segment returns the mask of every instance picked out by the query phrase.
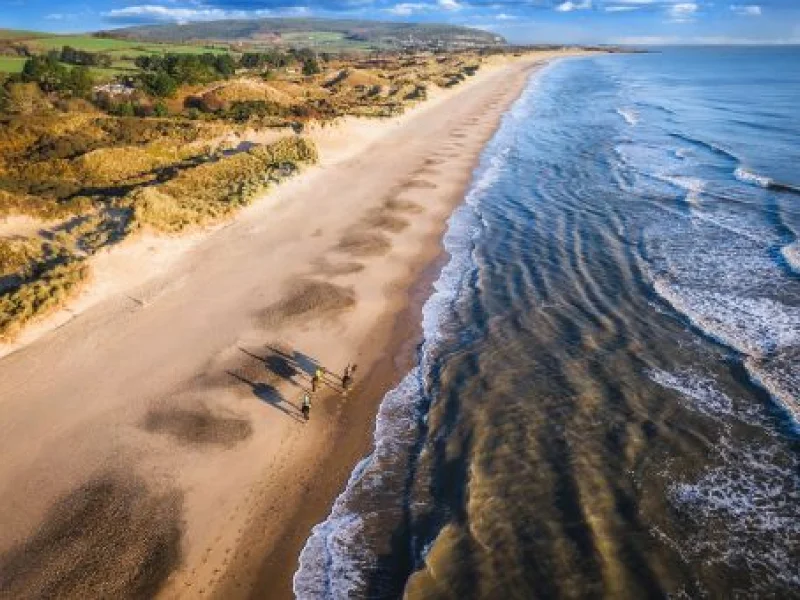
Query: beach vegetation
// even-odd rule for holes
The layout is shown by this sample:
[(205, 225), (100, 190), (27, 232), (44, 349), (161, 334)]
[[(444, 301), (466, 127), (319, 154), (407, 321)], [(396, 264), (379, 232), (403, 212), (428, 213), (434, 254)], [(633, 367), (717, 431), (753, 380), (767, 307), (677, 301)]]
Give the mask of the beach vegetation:
[(13, 340), (25, 325), (31, 321), (42, 317), (59, 308), (78, 291), (88, 275), (88, 265), (83, 261), (74, 261), (55, 266), (38, 274), (37, 278), (22, 284), (11, 292), (0, 295), (0, 340), (8, 342)]
[[(23, 64), (18, 73), (0, 76), (0, 218), (21, 216), (41, 225), (14, 234), (13, 220), (0, 236), (0, 338), (9, 339), (27, 323), (49, 312), (74, 295), (89, 274), (90, 258), (96, 251), (145, 229), (167, 235), (221, 223), (270, 187), (318, 159), (314, 143), (300, 135), (348, 116), (388, 118), (425, 99), (433, 88), (456, 85), (476, 71), (484, 58), (478, 53), (353, 55), (347, 57), (300, 48), (255, 48), (234, 52), (224, 46), (161, 44), (87, 36), (62, 36), (57, 39), (39, 36), (5, 42), (13, 46)], [(342, 239), (340, 250), (354, 255), (384, 252), (385, 241), (381, 233), (368, 238), (351, 235)], [(407, 225), (403, 220), (376, 216), (374, 227), (392, 232)], [(117, 70), (109, 85), (107, 75), (99, 75), (101, 69)]]
[(129, 206), (133, 212), (132, 227), (149, 227), (159, 231), (175, 233), (199, 225), (209, 225), (220, 221), (248, 204), (271, 185), (293, 174), (302, 166), (317, 162), (317, 153), (313, 143), (304, 138), (292, 136), (268, 145), (258, 146), (231, 156), (224, 156), (183, 171), (175, 177), (161, 184), (136, 189), (125, 197), (123, 204)]

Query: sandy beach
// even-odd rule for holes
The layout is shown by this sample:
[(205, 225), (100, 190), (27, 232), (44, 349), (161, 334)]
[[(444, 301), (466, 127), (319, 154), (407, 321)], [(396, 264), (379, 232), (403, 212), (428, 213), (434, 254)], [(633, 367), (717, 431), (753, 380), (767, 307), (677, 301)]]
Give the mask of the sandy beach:
[[(357, 460), (369, 451), (376, 405), (413, 358), (419, 310), (442, 258), (440, 240), (449, 214), (462, 199), (482, 148), (533, 71), (554, 55), (543, 53), (481, 71), (473, 80), (392, 121), (344, 123), (340, 128), (316, 132), (322, 163), (286, 183), (221, 228), (182, 240), (140, 239), (133, 248), (100, 257), (93, 286), (71, 308), (31, 333), (0, 361), (0, 595), (14, 598), (64, 597), (291, 597), (291, 579), (300, 549), (313, 524), (322, 520)], [(317, 366), (329, 370), (306, 423), (300, 412), (300, 400)], [(355, 389), (343, 396), (339, 378), (346, 364), (358, 363)]]

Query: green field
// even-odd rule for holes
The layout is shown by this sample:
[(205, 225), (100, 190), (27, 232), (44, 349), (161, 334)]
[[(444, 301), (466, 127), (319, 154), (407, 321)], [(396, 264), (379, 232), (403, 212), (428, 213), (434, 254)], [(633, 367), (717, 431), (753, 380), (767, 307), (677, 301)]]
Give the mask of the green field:
[[(202, 45), (157, 43), (94, 37), (90, 35), (58, 35), (29, 31), (0, 29), (0, 41), (8, 41), (25, 44), (32, 53), (42, 53), (68, 46), (85, 51), (100, 52), (110, 55), (113, 61), (111, 68), (91, 68), (92, 73), (100, 80), (107, 80), (117, 75), (131, 74), (138, 71), (133, 61), (137, 56), (172, 53), (177, 54), (197, 54), (206, 53), (221, 54), (230, 52), (226, 45)], [(0, 73), (17, 73), (21, 71), (25, 61), (25, 57), (0, 56)]]
[(159, 43), (97, 37), (90, 35), (58, 35), (46, 33), (21, 30), (0, 29), (0, 41), (6, 41), (25, 44), (32, 52), (46, 52), (52, 50), (59, 50), (64, 46), (70, 46), (79, 50), (108, 53), (115, 58), (134, 58), (138, 56), (169, 53), (186, 54), (210, 53), (219, 54), (229, 52), (228, 47), (223, 44), (185, 44)]
[(17, 30), (0, 28), (0, 41), (4, 40), (9, 41), (23, 40), (32, 39), (38, 37), (48, 36), (51, 35), (38, 32), (25, 30)]
[(20, 73), (27, 58), (21, 57), (12, 57), (0, 56), (0, 73)]
[(112, 55), (127, 56), (136, 56), (148, 54), (175, 53), (195, 54), (200, 53), (223, 53), (228, 50), (224, 48), (198, 45), (178, 44), (142, 43), (137, 41), (100, 38), (84, 35), (65, 35), (32, 39), (28, 45), (33, 49), (38, 49), (43, 51), (54, 50), (59, 50), (64, 46), (69, 46), (81, 50), (107, 53)]
[(65, 35), (31, 39), (28, 45), (33, 49), (38, 49), (44, 51), (55, 50), (59, 50), (64, 46), (70, 46), (77, 49), (96, 52), (127, 48), (131, 48), (132, 43), (113, 39), (97, 38), (85, 35)]

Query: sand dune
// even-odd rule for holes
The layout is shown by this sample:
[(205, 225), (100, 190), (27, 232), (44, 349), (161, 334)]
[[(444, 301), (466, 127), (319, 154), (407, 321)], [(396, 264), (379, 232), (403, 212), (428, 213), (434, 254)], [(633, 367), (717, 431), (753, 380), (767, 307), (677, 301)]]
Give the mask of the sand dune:
[[(337, 132), (320, 133), (322, 165), (287, 183), (226, 226), (193, 241), (167, 261), (153, 260), (138, 248), (130, 262), (112, 258), (115, 286), (98, 274), (102, 291), (50, 332), (0, 360), (0, 595), (12, 597), (139, 597), (159, 592), (162, 597), (244, 597), (257, 588), (259, 597), (286, 597), (299, 548), (312, 522), (321, 519), (357, 457), (367, 449), (375, 404), (393, 379), (394, 356), (402, 354), (395, 324), (409, 305), (409, 288), (440, 253), (439, 240), (448, 214), (461, 199), (480, 151), (536, 63), (550, 57), (546, 55), (501, 66), (391, 122), (346, 125)], [(351, 361), (359, 362), (358, 387), (342, 398), (338, 377), (328, 373), (308, 424), (300, 417), (299, 400), (318, 364), (337, 374)], [(146, 282), (137, 266), (161, 265)], [(125, 271), (135, 286), (125, 285)]]

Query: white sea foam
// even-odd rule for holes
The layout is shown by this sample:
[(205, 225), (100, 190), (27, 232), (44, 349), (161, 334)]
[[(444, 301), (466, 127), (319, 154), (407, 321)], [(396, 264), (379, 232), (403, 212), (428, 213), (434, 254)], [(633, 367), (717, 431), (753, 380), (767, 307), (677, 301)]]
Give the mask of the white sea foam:
[(793, 271), (800, 274), (800, 241), (796, 241), (781, 248), (781, 253), (784, 258)]
[(344, 492), (337, 498), (327, 519), (314, 527), (301, 553), (299, 560), (300, 566), (294, 577), (293, 586), (296, 598), (344, 598), (356, 596), (358, 589), (366, 583), (365, 578), (374, 562), (365, 530), (366, 519), (375, 517), (366, 508), (361, 512), (355, 511), (351, 505), (352, 498), (380, 485), (381, 470), (407, 442), (403, 439), (408, 430), (416, 428), (415, 401), (420, 395), (420, 367), (416, 367), (383, 399), (376, 422), (375, 448), (372, 454), (360, 462), (351, 474)]
[(767, 391), (773, 398), (777, 399), (781, 406), (788, 412), (792, 419), (795, 431), (800, 433), (800, 370), (798, 366), (800, 362), (800, 348), (793, 348), (764, 359), (759, 359), (751, 357), (745, 360), (745, 367), (753, 381)]
[(712, 416), (733, 414), (733, 403), (731, 399), (717, 388), (713, 379), (689, 372), (673, 373), (658, 369), (651, 369), (648, 373), (651, 379), (660, 385), (678, 392), (685, 398), (691, 402), (687, 403), (690, 407), (704, 414)]
[(628, 108), (617, 108), (616, 111), (626, 122), (629, 126), (636, 126), (639, 122), (639, 114), (635, 110)]
[[(450, 257), (434, 285), (434, 292), (423, 307), (423, 339), (419, 364), (406, 375), (398, 386), (383, 398), (376, 420), (373, 453), (361, 461), (350, 477), (345, 489), (336, 500), (327, 519), (314, 527), (300, 555), (298, 571), (294, 575), (293, 588), (296, 598), (341, 598), (357, 596), (365, 583), (365, 576), (376, 567), (376, 557), (372, 554), (367, 529), (367, 521), (381, 520), (382, 514), (371, 513), (365, 505), (363, 493), (367, 491), (369, 497), (381, 492), (390, 494), (396, 509), (402, 509), (403, 490), (386, 490), (381, 479), (400, 457), (409, 452), (416, 438), (420, 419), (424, 419), (419, 410), (426, 397), (426, 379), (442, 342), (447, 339), (447, 325), (466, 282), (476, 267), (473, 252), (475, 241), (482, 231), (483, 223), (478, 206), (484, 193), (497, 179), (504, 167), (508, 154), (507, 137), (526, 115), (524, 107), (530, 100), (537, 84), (533, 77), (526, 90), (505, 116), (499, 130), (484, 152), (482, 161), (464, 204), (451, 215), (444, 239), (444, 246)], [(400, 468), (405, 468), (405, 462), (400, 459)]]
[(706, 182), (698, 177), (672, 176), (664, 176), (663, 179), (683, 189), (687, 192), (685, 200), (689, 205), (696, 208), (700, 203), (700, 198), (705, 188)]
[[(646, 228), (645, 233), (654, 291), (709, 336), (745, 355), (745, 365), (753, 381), (765, 389), (796, 418), (798, 413), (795, 397), (800, 393), (800, 363), (783, 360), (800, 349), (800, 288), (786, 274), (770, 250), (784, 240), (775, 227), (747, 205), (709, 203), (709, 208), (693, 209), (691, 220), (675, 211), (670, 212), (671, 217)], [(691, 187), (688, 182), (677, 180), (674, 184)], [(772, 364), (781, 364), (781, 369), (773, 368)]]
[(654, 286), (656, 292), (692, 321), (698, 327), (711, 336), (747, 355), (762, 356), (800, 343), (800, 307), (786, 305), (767, 298), (750, 298), (670, 284), (656, 279)]
[(769, 178), (752, 172), (741, 166), (735, 169), (734, 175), (738, 180), (749, 184), (756, 185), (763, 188), (769, 188), (773, 181)]
[(684, 406), (715, 419), (726, 418), (733, 418), (748, 424), (762, 427), (766, 426), (768, 422), (762, 409), (756, 405), (742, 403), (737, 406), (731, 398), (719, 388), (719, 384), (712, 378), (695, 372), (691, 370), (683, 370), (676, 372), (670, 372), (660, 369), (650, 369), (647, 374), (651, 379), (663, 387), (679, 393), (678, 397)]
[[(681, 482), (671, 485), (670, 500), (698, 525), (697, 533), (679, 542), (682, 555), (691, 560), (702, 560), (708, 564), (720, 562), (733, 566), (745, 566), (754, 575), (755, 592), (762, 584), (769, 590), (776, 581), (795, 588), (800, 584), (799, 558), (796, 553), (796, 540), (800, 538), (800, 480), (798, 460), (791, 451), (779, 445), (758, 446), (732, 440), (723, 436), (712, 449), (721, 465), (707, 471), (693, 482)], [(704, 535), (709, 527), (716, 531), (714, 536)]]

